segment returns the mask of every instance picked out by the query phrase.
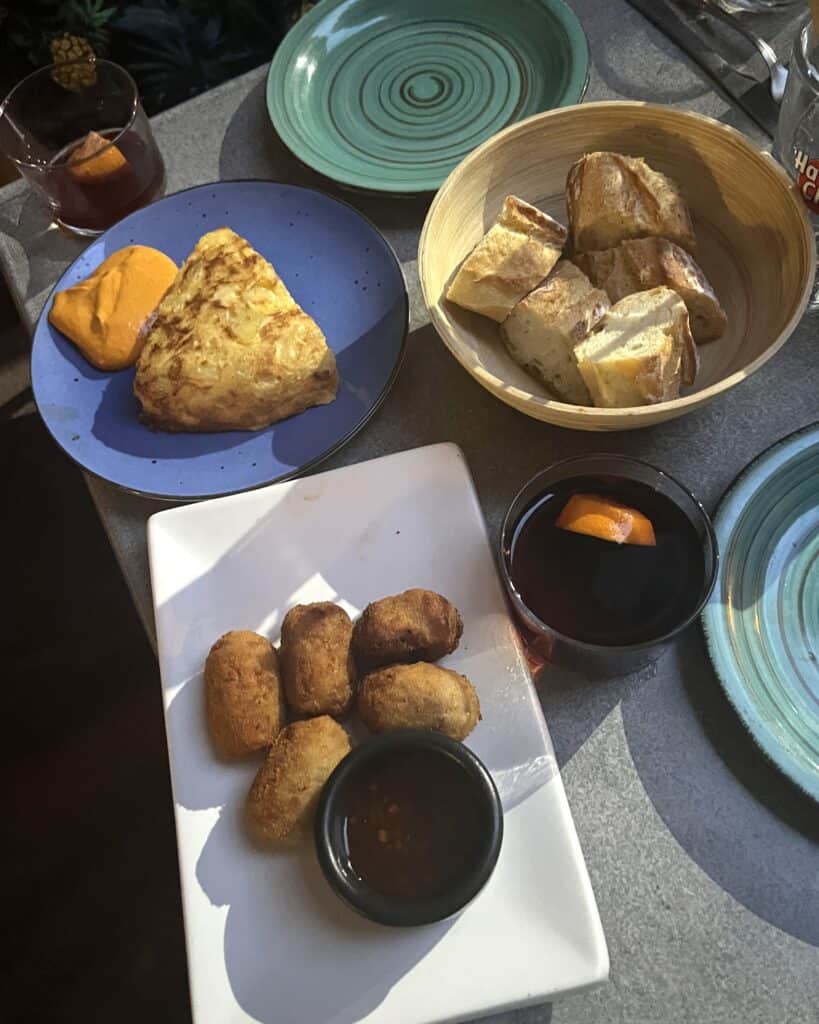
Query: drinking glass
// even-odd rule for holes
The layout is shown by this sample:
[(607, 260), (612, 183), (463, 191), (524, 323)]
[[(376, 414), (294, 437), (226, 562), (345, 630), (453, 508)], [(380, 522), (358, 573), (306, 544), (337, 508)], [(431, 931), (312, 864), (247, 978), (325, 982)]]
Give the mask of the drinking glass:
[[(819, 232), (819, 50), (815, 28), (809, 15), (801, 25), (794, 43), (787, 84), (781, 107), (775, 142), (775, 153), (795, 182), (797, 190), (811, 215), (815, 230)], [(815, 288), (811, 308), (819, 307), (819, 290)]]
[[(709, 516), (700, 502), (681, 484), (668, 474), (640, 460), (616, 454), (601, 454), (574, 457), (555, 464), (535, 475), (519, 492), (507, 510), (500, 533), (498, 556), (501, 577), (509, 600), (520, 624), (531, 666), (548, 663), (576, 670), (598, 678), (625, 675), (657, 660), (675, 638), (699, 616), (715, 584), (719, 560), (717, 541)], [(587, 642), (568, 635), (542, 619), (524, 600), (515, 581), (512, 554), (514, 537), (521, 519), (532, 505), (562, 482), (597, 478), (603, 483), (632, 482), (644, 485), (670, 501), (693, 528), (698, 542), (698, 556), (702, 561), (701, 587), (690, 595), (690, 603), (669, 631), (664, 635), (622, 645)], [(668, 578), (668, 588), (676, 588), (678, 580)]]
[(49, 205), (57, 222), (70, 231), (83, 236), (95, 236), (117, 221), (161, 195), (164, 188), (164, 165), (129, 72), (111, 62), (91, 57), (43, 67), (19, 82), (0, 105), (0, 149)]

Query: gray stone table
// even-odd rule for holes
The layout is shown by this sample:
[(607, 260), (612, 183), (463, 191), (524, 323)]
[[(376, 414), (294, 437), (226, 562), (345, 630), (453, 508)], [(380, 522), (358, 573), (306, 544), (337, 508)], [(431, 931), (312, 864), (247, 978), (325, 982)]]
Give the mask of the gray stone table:
[[(771, 767), (744, 731), (720, 691), (698, 630), (693, 628), (657, 666), (627, 679), (599, 684), (547, 670), (539, 690), (607, 935), (611, 957), (611, 982), (593, 991), (545, 1006), (495, 1017), (496, 1024), (614, 1024), (728, 1024), (818, 1024), (819, 1012), (819, 811)], [(666, 468), (696, 491), (711, 510), (739, 470), (773, 441), (818, 418), (819, 370), (815, 319), (806, 318), (784, 349), (755, 376), (709, 406), (682, 419), (638, 432), (603, 435), (568, 431), (530, 420), (492, 398), (455, 363), (430, 326), (421, 301), (415, 264), (418, 232), (429, 201), (366, 197), (341, 191), (299, 165), (275, 137), (266, 114), (262, 68), (156, 117), (153, 125), (168, 167), (168, 191), (216, 179), (267, 178), (317, 185), (352, 202), (380, 226), (404, 265), (411, 291), (411, 329), (405, 363), (386, 402), (359, 436), (325, 464), (326, 469), (421, 445), (452, 439), (464, 449), (492, 536), (510, 499), (524, 479), (556, 459), (591, 451), (613, 450), (639, 456)], [(704, 112), (755, 134), (751, 125), (725, 101), (684, 57), (622, 0), (573, 0), (589, 36), (593, 60), (588, 99), (641, 98)], [(53, 230), (39, 202), (19, 182), (0, 191), (0, 263), (30, 329), (54, 281), (83, 246)], [(89, 478), (88, 485), (150, 637), (153, 631), (145, 540), (145, 519), (163, 506)]]

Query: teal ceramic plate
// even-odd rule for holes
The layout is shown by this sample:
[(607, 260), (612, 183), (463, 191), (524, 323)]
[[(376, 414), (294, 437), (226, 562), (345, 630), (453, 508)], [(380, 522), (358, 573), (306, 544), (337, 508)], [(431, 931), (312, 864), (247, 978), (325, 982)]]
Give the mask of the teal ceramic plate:
[(474, 148), (508, 124), (538, 112), (579, 102), (584, 92), (588, 73), (588, 47), (582, 27), (569, 6), (560, 0), (323, 0), (288, 33), (272, 60), (267, 83), (267, 102), (273, 124), (285, 144), (307, 165), (340, 183), (369, 190), (408, 193), (435, 191), (457, 164)]
[(702, 617), (712, 662), (731, 702), (760, 746), (786, 774), (815, 799), (819, 800), (819, 520), (819, 423), (783, 440), (756, 459), (735, 482), (721, 502), (714, 523), (722, 556), (718, 582)]

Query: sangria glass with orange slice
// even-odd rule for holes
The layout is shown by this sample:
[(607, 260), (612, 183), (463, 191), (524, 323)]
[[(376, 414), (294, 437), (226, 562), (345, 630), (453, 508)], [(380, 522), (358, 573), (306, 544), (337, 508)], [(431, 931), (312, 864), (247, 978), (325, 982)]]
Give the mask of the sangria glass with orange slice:
[(508, 510), (501, 532), (500, 567), (506, 588), (516, 613), (546, 661), (567, 665), (594, 675), (608, 676), (628, 673), (656, 659), (675, 636), (698, 616), (713, 587), (718, 561), (717, 544), (710, 520), (702, 505), (678, 481), (644, 462), (619, 455), (594, 455), (566, 460), (536, 475), (519, 493)]
[(129, 213), (160, 197), (164, 188), (164, 166), (133, 80), (126, 70), (111, 62), (94, 58), (85, 58), (40, 68), (17, 84), (0, 105), (0, 149), (47, 202), (58, 225), (82, 236), (96, 236)]

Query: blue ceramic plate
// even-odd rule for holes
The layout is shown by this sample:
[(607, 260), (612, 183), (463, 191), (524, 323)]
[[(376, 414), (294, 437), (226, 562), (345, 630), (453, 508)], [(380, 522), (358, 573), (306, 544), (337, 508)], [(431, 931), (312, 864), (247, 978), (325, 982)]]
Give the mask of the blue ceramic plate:
[(279, 137), (302, 162), (338, 182), (369, 190), (410, 193), (435, 191), (466, 155), (492, 135), (516, 121), (542, 111), (580, 102), (588, 80), (588, 47), (581, 23), (563, 0), (322, 0), (291, 29), (274, 55), (267, 80), (267, 105)]
[(391, 386), (402, 360), (408, 321), (408, 304), (402, 271), (392, 251), (375, 227), (350, 206), (310, 189), (268, 182), (240, 181), (201, 186), (166, 197), (122, 220), (92, 243), (56, 283), (55, 292), (80, 282), (114, 251), (133, 243), (156, 247), (181, 264), (203, 233), (227, 224), (274, 264), (297, 302), (320, 324), (336, 357), (341, 382), (337, 399), (257, 432), (175, 434), (153, 431), (139, 421), (140, 406), (132, 393), (133, 369), (110, 374), (97, 370), (47, 320), (51, 297), (46, 303), (35, 333), (32, 357), (32, 383), (38, 409), (58, 444), (83, 468), (126, 489), (150, 496), (183, 500), (234, 493), (292, 477), (308, 469), (340, 447), (366, 423)]
[(753, 461), (721, 501), (714, 523), (722, 556), (718, 582), (702, 617), (709, 651), (726, 693), (757, 742), (771, 759), (806, 792), (819, 801), (819, 427), (818, 423), (783, 440)]

